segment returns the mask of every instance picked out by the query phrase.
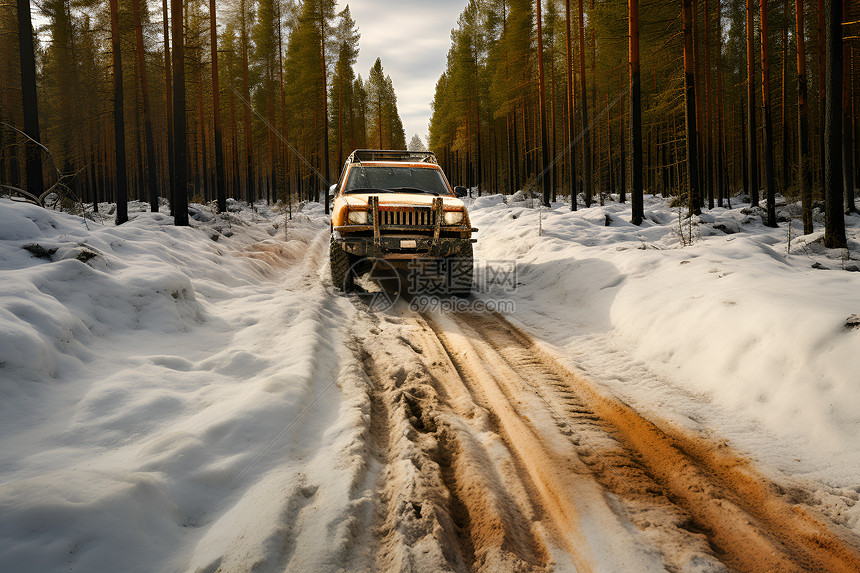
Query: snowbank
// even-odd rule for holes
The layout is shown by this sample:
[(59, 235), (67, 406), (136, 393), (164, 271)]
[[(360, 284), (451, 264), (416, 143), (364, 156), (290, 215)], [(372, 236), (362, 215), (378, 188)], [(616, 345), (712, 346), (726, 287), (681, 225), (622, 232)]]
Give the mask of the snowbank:
[[(475, 255), (485, 261), (516, 260), (518, 284), (516, 293), (491, 292), (481, 296), (513, 298), (518, 308), (512, 317), (546, 340), (560, 346), (572, 365), (585, 369), (615, 393), (665, 416), (682, 409), (667, 387), (674, 387), (700, 403), (685, 415), (699, 421), (715, 416), (706, 410), (721, 410), (723, 428), (745, 419), (786, 440), (799, 440), (802, 452), (852, 457), (849, 463), (830, 477), (846, 485), (856, 478), (860, 442), (860, 330), (845, 323), (860, 310), (860, 264), (860, 216), (848, 216), (849, 251), (827, 250), (821, 246), (822, 231), (804, 238), (799, 220), (783, 221), (777, 230), (763, 226), (759, 210), (742, 203), (733, 209), (715, 209), (695, 218), (692, 225), (660, 198), (646, 197), (646, 221), (639, 227), (629, 224), (629, 206), (612, 203), (571, 212), (568, 205), (558, 204), (549, 210), (495, 196), (474, 200), (471, 213), (474, 225), (481, 229)], [(663, 380), (642, 382), (631, 370), (638, 361)], [(779, 213), (787, 219), (791, 212), (785, 207)], [(613, 363), (629, 361), (630, 369)]]
[[(0, 556), (0, 569), (7, 571), (143, 571), (195, 569), (226, 561), (225, 554), (248, 566), (266, 559), (296, 559), (313, 568), (325, 559), (337, 559), (337, 547), (348, 544), (354, 484), (365, 462), (347, 445), (356, 438), (362, 393), (350, 378), (341, 335), (344, 308), (324, 290), (318, 275), (327, 249), (327, 224), (320, 208), (307, 208), (285, 226), (285, 217), (265, 209), (215, 215), (202, 206), (192, 206), (192, 228), (175, 228), (171, 216), (132, 209), (132, 221), (119, 227), (90, 222), (25, 204), (0, 202)], [(300, 509), (312, 504), (321, 516), (304, 534), (315, 537), (311, 552), (273, 553), (271, 547), (294, 522)]]

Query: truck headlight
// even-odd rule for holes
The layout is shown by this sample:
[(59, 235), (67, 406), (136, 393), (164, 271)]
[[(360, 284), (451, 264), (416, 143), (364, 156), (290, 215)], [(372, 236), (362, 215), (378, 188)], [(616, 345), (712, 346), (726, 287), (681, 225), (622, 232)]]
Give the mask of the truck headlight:
[(351, 210), (348, 214), (348, 222), (354, 224), (362, 225), (367, 224), (367, 210)]
[(464, 211), (445, 211), (444, 214), (444, 225), (458, 225), (462, 223), (464, 218)]

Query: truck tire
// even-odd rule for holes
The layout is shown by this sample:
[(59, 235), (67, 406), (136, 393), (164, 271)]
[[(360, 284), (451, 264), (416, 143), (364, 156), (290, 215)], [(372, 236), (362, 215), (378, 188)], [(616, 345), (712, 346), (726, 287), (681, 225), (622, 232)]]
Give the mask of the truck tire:
[(354, 286), (354, 277), (350, 271), (351, 263), (351, 257), (342, 247), (339, 243), (333, 242), (330, 245), (330, 268), (333, 285), (337, 290), (342, 290), (347, 293), (352, 291)]
[(448, 292), (456, 296), (465, 298), (469, 296), (471, 292), (473, 281), (473, 271), (474, 267), (473, 256), (473, 248), (471, 243), (466, 243), (456, 252), (447, 258), (450, 272), (447, 275), (449, 283), (447, 287)]

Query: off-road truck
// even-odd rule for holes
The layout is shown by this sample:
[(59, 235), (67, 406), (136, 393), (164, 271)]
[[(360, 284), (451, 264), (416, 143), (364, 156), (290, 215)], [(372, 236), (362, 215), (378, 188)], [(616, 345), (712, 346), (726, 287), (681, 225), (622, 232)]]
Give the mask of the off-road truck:
[(356, 150), (347, 158), (338, 182), (329, 189), (333, 199), (331, 222), (330, 265), (334, 287), (349, 291), (353, 289), (355, 275), (382, 260), (395, 269), (409, 269), (410, 274), (420, 269), (434, 268), (436, 280), (442, 279), (444, 292), (464, 296), (471, 291), (473, 272), (473, 231), (465, 205), (461, 199), (467, 192), (462, 186), (452, 189), (433, 152), (373, 150)]

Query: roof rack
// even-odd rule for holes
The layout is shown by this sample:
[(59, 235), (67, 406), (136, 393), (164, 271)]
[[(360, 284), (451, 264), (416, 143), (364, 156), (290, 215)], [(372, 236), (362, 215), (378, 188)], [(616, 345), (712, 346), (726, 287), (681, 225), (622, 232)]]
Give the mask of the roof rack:
[(356, 161), (360, 163), (364, 161), (415, 162), (422, 162), (434, 164), (438, 164), (435, 154), (431, 152), (396, 150), (378, 150), (360, 149), (352, 152), (348, 160), (351, 161)]

